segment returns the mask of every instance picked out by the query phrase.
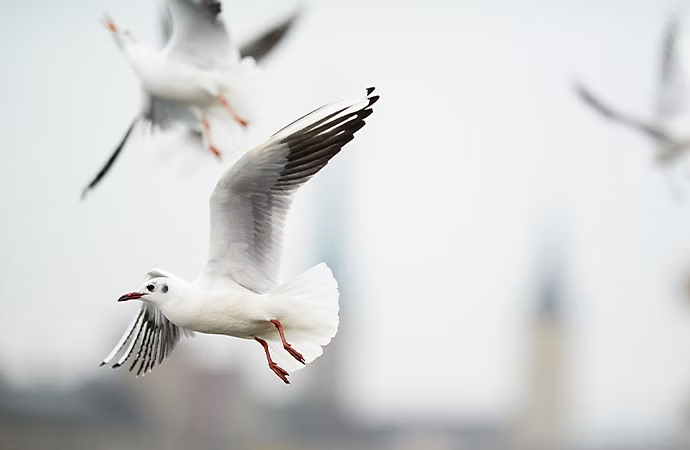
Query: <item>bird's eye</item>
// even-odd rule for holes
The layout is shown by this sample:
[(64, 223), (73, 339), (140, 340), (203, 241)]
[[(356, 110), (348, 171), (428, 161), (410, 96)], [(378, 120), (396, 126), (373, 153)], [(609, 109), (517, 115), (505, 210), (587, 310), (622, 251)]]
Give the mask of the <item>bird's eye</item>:
[(147, 285), (147, 290), (151, 292), (153, 292), (155, 290), (155, 286), (154, 284), (151, 284)]

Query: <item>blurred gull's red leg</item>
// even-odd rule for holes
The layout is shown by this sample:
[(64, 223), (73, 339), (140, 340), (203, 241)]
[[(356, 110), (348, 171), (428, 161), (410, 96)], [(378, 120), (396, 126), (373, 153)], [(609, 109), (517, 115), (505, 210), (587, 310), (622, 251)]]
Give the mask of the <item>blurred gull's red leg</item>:
[(220, 94), (217, 98), (221, 105), (225, 107), (235, 121), (236, 121), (243, 127), (248, 127), (248, 122), (244, 119), (237, 115), (233, 108), (227, 100), (224, 95)]
[(211, 139), (210, 130), (210, 126), (207, 120), (204, 118), (205, 119), (201, 119), (201, 123), (204, 129), (204, 133), (207, 139), (208, 143), (208, 147), (211, 152), (219, 159), (221, 159), (221, 154), (219, 150), (214, 146)]

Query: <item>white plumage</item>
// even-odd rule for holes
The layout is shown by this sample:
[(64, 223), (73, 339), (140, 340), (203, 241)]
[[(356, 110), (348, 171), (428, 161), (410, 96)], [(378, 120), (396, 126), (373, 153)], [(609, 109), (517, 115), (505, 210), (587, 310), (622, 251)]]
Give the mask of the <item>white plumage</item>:
[(122, 296), (120, 300), (142, 299), (142, 308), (115, 348), (102, 363), (107, 364), (124, 351), (113, 367), (121, 366), (136, 350), (136, 356), (130, 369), (144, 374), (167, 357), (184, 333), (197, 332), (219, 334), (257, 341), (264, 347), (270, 368), (286, 383), (288, 374), (315, 359), (336, 333), (338, 325), (338, 295), (337, 284), (326, 264), (318, 265), (288, 283), (282, 284), (280, 276), (284, 223), (295, 192), (331, 160), (365, 123), (365, 119), (372, 113), (371, 107), (378, 99), (371, 87), (363, 95), (324, 106), (282, 129), (267, 141), (244, 154), (220, 179), (210, 198), (210, 242), (207, 262), (200, 276), (189, 283), (174, 275), (158, 269), (147, 272), (145, 283), (138, 290)]
[[(233, 152), (244, 145), (244, 130), (256, 117), (256, 96), (259, 86), (260, 72), (254, 60), (263, 58), (282, 40), (297, 18), (296, 14), (238, 48), (230, 38), (221, 15), (221, 3), (216, 0), (166, 0), (167, 11), (164, 16), (163, 27), (166, 43), (163, 49), (138, 41), (130, 32), (119, 28), (110, 18), (105, 21), (117, 44), (141, 80), (145, 95), (142, 110), (130, 125), (125, 135), (103, 167), (82, 192), (82, 198), (102, 180), (120, 154), (135, 127), (141, 123), (157, 128), (165, 129), (179, 123), (184, 124), (201, 137), (202, 144), (220, 159), (222, 151)], [(222, 133), (216, 133), (217, 128), (222, 126)]]

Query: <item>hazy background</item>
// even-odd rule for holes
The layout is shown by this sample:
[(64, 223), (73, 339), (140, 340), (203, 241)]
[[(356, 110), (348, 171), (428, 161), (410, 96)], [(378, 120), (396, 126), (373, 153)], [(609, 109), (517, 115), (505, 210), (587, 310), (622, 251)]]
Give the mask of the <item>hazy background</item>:
[[(20, 392), (35, 401), (77, 391), (92, 382), (119, 386), (123, 395), (157, 389), (165, 395), (164, 379), (185, 383), (183, 367), (223, 374), (216, 383), (239, 383), (248, 405), (272, 410), (278, 424), (318, 391), (335, 393), (328, 407), (367, 427), (394, 427), (400, 424), (502, 423), (513, 437), (533, 400), (534, 342), (539, 340), (540, 281), (556, 270), (560, 290), (558, 319), (559, 427), (557, 442), (576, 447), (678, 442), (690, 426), (690, 313), (684, 292), (690, 266), (690, 182), (685, 203), (673, 197), (664, 174), (652, 164), (653, 146), (640, 136), (602, 121), (575, 98), (571, 83), (581, 79), (614, 103), (643, 114), (652, 110), (659, 69), (662, 31), (674, 1), (611, 0), (305, 1), (303, 19), (265, 63), (262, 118), (252, 127), (249, 141), (257, 143), (304, 112), (374, 84), (382, 97), (367, 125), (334, 161), (299, 193), (288, 223), (284, 264), (286, 279), (323, 260), (334, 266), (343, 290), (340, 333), (321, 359), (291, 377), (292, 386), (284, 386), (267, 367), (258, 345), (222, 337), (201, 337), (183, 342), (170, 360), (144, 379), (98, 367), (139, 306), (118, 304), (114, 300), (137, 286), (146, 270), (160, 266), (192, 280), (203, 266), (208, 236), (208, 195), (225, 167), (202, 149), (180, 144), (180, 132), (134, 137), (106, 181), (82, 204), (78, 193), (102, 164), (140, 106), (139, 82), (99, 20), (105, 11), (141, 39), (155, 41), (157, 2), (136, 0), (37, 1), (0, 3), (0, 115), (2, 146), (0, 153), (0, 374), (9, 392)], [(275, 0), (225, 1), (225, 17), (239, 43), (293, 11), (301, 3)], [(309, 440), (312, 432), (289, 429), (284, 436)], [(440, 448), (461, 448), (455, 437), (441, 440)], [(412, 440), (402, 438), (386, 445), (401, 449)], [(244, 448), (222, 440), (214, 448)]]

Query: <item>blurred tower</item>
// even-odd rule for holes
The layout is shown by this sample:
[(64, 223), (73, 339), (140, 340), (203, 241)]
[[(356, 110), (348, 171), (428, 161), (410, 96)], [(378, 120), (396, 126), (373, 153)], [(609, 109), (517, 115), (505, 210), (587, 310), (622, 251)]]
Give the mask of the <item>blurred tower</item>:
[(536, 311), (528, 334), (527, 399), (518, 434), (518, 439), (521, 448), (532, 450), (553, 450), (563, 447), (563, 400), (564, 322), (562, 254), (560, 250), (560, 242), (551, 242), (542, 253), (538, 274)]
[(348, 205), (347, 198), (350, 160), (341, 156), (338, 160), (338, 164), (328, 165), (328, 176), (319, 177), (319, 186), (314, 195), (314, 235), (316, 260), (326, 262), (333, 272), (339, 286), (340, 324), (337, 335), (324, 350), (323, 354), (310, 368), (314, 378), (310, 383), (310, 388), (305, 400), (292, 408), (290, 414), (293, 430), (296, 434), (326, 441), (336, 438), (347, 432), (349, 425), (344, 418), (341, 399), (342, 389), (342, 373), (344, 362), (342, 354), (343, 346), (347, 340), (347, 322), (349, 293), (352, 286), (350, 271), (347, 266), (347, 209)]
[(347, 331), (347, 326), (343, 326), (344, 318), (348, 313), (348, 292), (352, 284), (347, 261), (347, 242), (348, 194), (348, 185), (351, 161), (341, 156), (336, 164), (330, 165), (328, 176), (320, 178), (321, 187), (315, 195), (315, 211), (314, 215), (317, 247), (316, 247), (317, 260), (326, 262), (331, 269), (338, 283), (340, 308), (339, 315), (341, 323), (337, 335), (324, 350), (324, 354), (319, 358), (318, 371), (311, 397), (323, 405), (336, 408), (340, 387), (340, 367), (343, 363), (342, 358), (342, 345), (346, 335), (343, 330)]

